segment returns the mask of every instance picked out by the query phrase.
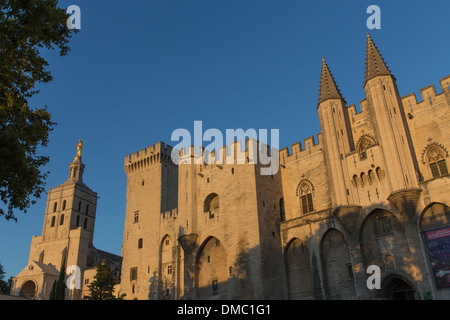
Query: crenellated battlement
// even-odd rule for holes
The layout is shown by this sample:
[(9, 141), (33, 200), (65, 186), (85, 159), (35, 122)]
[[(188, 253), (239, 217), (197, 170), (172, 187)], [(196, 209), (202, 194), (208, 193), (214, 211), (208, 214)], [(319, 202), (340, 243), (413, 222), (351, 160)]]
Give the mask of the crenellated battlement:
[(172, 147), (162, 142), (159, 142), (155, 144), (141, 150), (125, 157), (124, 166), (125, 171), (127, 174), (133, 172), (144, 169), (154, 164), (166, 164), (168, 165), (172, 163), (171, 158)]
[(323, 142), (322, 133), (317, 134), (317, 144), (315, 141), (314, 136), (309, 137), (304, 140), (303, 145), (303, 149), (300, 142), (297, 142), (291, 145), (291, 152), (289, 152), (289, 147), (286, 147), (280, 150), (280, 164), (284, 165), (289, 162), (294, 161), (301, 158), (309, 155), (322, 149), (323, 147)]
[(411, 118), (413, 115), (414, 111), (418, 111), (422, 108), (428, 107), (436, 103), (441, 99), (445, 100), (446, 98), (450, 103), (450, 75), (445, 77), (440, 80), (440, 85), (442, 92), (437, 95), (436, 87), (432, 84), (421, 89), (420, 88), (420, 92), (421, 100), (419, 101), (416, 94), (414, 92), (402, 97), (401, 99), (404, 110), (407, 115)]
[(178, 215), (178, 208), (173, 209), (169, 210), (161, 213), (161, 219), (176, 219)]
[(255, 164), (258, 160), (258, 147), (263, 146), (266, 148), (268, 157), (271, 155), (271, 149), (269, 145), (265, 144), (261, 144), (258, 140), (248, 137), (243, 145), (240, 140), (236, 140), (227, 145), (222, 146), (218, 151), (214, 150), (212, 152), (208, 152), (202, 147), (200, 152), (194, 149), (194, 145), (179, 151), (179, 164), (200, 164), (202, 168), (212, 163), (231, 164)]

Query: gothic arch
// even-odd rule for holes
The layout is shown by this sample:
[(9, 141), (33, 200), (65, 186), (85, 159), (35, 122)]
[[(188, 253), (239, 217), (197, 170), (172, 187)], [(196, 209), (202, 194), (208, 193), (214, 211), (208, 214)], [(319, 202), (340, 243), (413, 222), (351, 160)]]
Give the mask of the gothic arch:
[(310, 261), (310, 252), (306, 242), (294, 237), (288, 243), (285, 248), (285, 262), (289, 299), (294, 300), (299, 300), (314, 299), (313, 273)]
[(446, 156), (444, 157), (449, 157), (449, 152), (447, 148), (443, 145), (439, 143), (435, 142), (430, 142), (424, 149), (422, 152), (421, 157), (422, 163), (425, 164), (427, 163), (427, 159), (429, 154), (431, 150), (435, 149), (441, 152)]
[(315, 191), (314, 185), (312, 183), (309, 179), (303, 178), (298, 184), (296, 190), (296, 196), (299, 196), (301, 193), (301, 187), (305, 185), (309, 187), (313, 193), (313, 191)]
[(356, 144), (356, 151), (357, 149), (361, 159), (363, 159), (367, 158), (367, 154), (366, 153), (367, 149), (371, 147), (376, 144), (375, 140), (371, 135), (367, 134), (363, 134), (359, 139), (357, 143)]
[(450, 225), (450, 207), (444, 203), (438, 202), (432, 202), (425, 207), (420, 216), (418, 220), (419, 224), (419, 230), (424, 231), (429, 230), (434, 228), (438, 228), (443, 226)]
[(391, 272), (381, 278), (381, 290), (377, 290), (375, 293), (375, 298), (380, 298), (386, 300), (417, 300), (417, 287), (413, 280), (407, 275), (401, 272), (395, 271), (397, 272)]
[(364, 268), (366, 269), (371, 265), (378, 265), (381, 269), (382, 275), (400, 270), (408, 270), (412, 262), (412, 259), (405, 230), (401, 222), (394, 214), (387, 210), (383, 209), (374, 209), (364, 219), (359, 230), (359, 240)]
[(206, 238), (198, 250), (195, 261), (195, 281), (196, 299), (204, 300), (217, 299), (228, 299), (228, 279), (227, 256), (223, 243), (216, 237), (211, 236)]
[(353, 276), (353, 269), (347, 241), (344, 234), (336, 229), (332, 228), (327, 230), (322, 238), (320, 247), (324, 277), (324, 285), (327, 299), (332, 300), (351, 299), (356, 296), (356, 291)]
[(159, 289), (158, 291), (159, 295), (159, 299), (164, 300), (171, 300), (175, 299), (174, 295), (175, 291), (175, 275), (177, 271), (174, 264), (173, 249), (172, 237), (167, 234), (162, 238), (159, 249)]

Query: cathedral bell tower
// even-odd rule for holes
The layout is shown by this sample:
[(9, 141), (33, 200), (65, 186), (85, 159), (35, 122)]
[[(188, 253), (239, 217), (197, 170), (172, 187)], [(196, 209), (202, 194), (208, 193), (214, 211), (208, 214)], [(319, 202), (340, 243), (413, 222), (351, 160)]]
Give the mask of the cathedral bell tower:
[[(83, 144), (81, 139), (77, 146), (77, 153), (72, 163), (69, 164), (69, 177), (64, 183), (48, 191), (47, 201), (42, 232), (41, 236), (32, 238), (27, 267), (14, 279), (13, 294), (36, 299), (48, 299), (53, 283), (59, 276), (59, 271), (62, 265), (69, 266), (77, 266), (82, 270), (94, 266), (90, 253), (93, 249), (93, 239), (97, 202), (97, 193), (93, 191), (83, 183), (83, 174), (85, 166), (82, 162), (82, 150)], [(73, 299), (77, 297), (72, 292), (69, 297)]]

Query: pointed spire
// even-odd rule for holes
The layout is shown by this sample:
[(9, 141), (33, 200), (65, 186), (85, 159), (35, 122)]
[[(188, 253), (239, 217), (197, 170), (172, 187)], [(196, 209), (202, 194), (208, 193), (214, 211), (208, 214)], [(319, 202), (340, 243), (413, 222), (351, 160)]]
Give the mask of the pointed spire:
[(320, 84), (319, 100), (319, 104), (329, 99), (341, 99), (345, 101), (340, 92), (325, 60), (325, 58), (322, 58), (322, 68)]
[(367, 34), (367, 41), (366, 56), (365, 69), (366, 67), (365, 76), (365, 80), (364, 85), (370, 80), (378, 76), (383, 75), (392, 75), (384, 60), (381, 55), (373, 41), (368, 32)]

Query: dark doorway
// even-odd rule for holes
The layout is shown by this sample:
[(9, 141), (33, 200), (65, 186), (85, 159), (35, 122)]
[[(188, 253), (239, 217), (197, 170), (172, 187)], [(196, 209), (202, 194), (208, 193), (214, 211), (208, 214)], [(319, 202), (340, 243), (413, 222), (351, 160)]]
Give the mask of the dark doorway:
[(411, 285), (405, 280), (399, 277), (395, 276), (385, 281), (385, 282), (382, 288), (382, 298), (392, 300), (416, 300), (415, 291), (412, 285)]
[(34, 282), (30, 280), (30, 281), (25, 282), (22, 287), (20, 292), (20, 296), (26, 298), (32, 299), (35, 298), (36, 290), (36, 286)]

